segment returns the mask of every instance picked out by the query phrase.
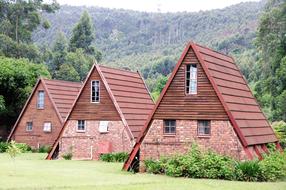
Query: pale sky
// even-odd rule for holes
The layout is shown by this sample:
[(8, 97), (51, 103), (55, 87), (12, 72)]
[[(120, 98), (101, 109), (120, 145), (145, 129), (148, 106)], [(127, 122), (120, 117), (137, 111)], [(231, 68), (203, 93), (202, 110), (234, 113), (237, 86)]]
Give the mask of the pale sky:
[(184, 11), (193, 12), (202, 10), (206, 10), (222, 8), (235, 4), (242, 2), (253, 1), (260, 1), (258, 0), (58, 0), (56, 1), (62, 5), (66, 4), (69, 5), (79, 6), (83, 5), (88, 6), (94, 6), (110, 8), (119, 8), (151, 12), (156, 12), (160, 9), (161, 12), (173, 12)]

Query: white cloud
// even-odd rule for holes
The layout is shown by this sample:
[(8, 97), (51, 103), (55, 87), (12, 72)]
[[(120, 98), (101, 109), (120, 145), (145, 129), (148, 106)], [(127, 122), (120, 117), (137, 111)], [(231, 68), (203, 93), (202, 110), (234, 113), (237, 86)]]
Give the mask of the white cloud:
[(258, 0), (57, 0), (61, 5), (65, 4), (77, 6), (85, 5), (86, 6), (95, 6), (111, 8), (119, 8), (135, 10), (151, 12), (156, 12), (160, 9), (161, 12), (169, 12), (186, 11), (191, 12), (203, 10), (207, 10), (221, 8), (242, 2), (251, 1), (260, 1)]

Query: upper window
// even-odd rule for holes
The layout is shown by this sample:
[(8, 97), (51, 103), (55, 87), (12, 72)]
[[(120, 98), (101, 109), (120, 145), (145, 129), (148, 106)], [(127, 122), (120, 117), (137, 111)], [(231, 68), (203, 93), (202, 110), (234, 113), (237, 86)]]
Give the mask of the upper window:
[(46, 132), (51, 132), (52, 128), (51, 122), (45, 122), (44, 124), (43, 131)]
[(26, 125), (26, 131), (32, 131), (33, 125), (33, 123), (31, 122), (27, 122)]
[(210, 135), (211, 126), (210, 125), (210, 120), (199, 120), (198, 123), (198, 135), (201, 136), (206, 135)]
[(78, 120), (77, 131), (80, 132), (85, 132), (86, 128), (84, 127), (86, 127), (85, 124), (85, 120)]
[(44, 102), (45, 96), (44, 91), (40, 91), (38, 92), (37, 107), (39, 109), (43, 109), (44, 107)]
[(190, 64), (186, 66), (186, 94), (197, 94), (197, 65), (195, 64)]
[(176, 132), (176, 120), (164, 120), (164, 134), (175, 134)]
[(94, 103), (98, 103), (100, 100), (100, 81), (98, 80), (93, 80), (95, 81), (91, 81), (91, 102)]

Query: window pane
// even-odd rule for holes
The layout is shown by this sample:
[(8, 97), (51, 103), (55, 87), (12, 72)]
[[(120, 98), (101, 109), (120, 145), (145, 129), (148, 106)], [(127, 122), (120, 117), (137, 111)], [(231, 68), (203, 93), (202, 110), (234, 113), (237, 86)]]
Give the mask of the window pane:
[(99, 82), (97, 79), (96, 81), (92, 81), (91, 88), (91, 102), (99, 102), (100, 91), (99, 88)]
[(44, 107), (44, 91), (39, 91), (38, 94), (37, 108), (43, 109)]
[(79, 131), (85, 131), (85, 121), (83, 120), (78, 120), (78, 124), (77, 129)]
[(169, 134), (174, 134), (176, 131), (176, 120), (164, 120), (164, 133)]
[(198, 134), (201, 135), (210, 135), (210, 121), (208, 120), (200, 120), (202, 121), (198, 121)]
[(190, 64), (192, 65), (187, 65), (186, 74), (186, 93), (191, 94), (196, 94), (197, 92), (197, 65), (195, 64)]

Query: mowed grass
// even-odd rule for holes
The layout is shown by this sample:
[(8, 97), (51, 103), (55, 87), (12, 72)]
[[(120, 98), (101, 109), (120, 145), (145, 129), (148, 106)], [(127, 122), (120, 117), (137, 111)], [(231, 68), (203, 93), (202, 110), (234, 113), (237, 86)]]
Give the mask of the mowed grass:
[(45, 154), (28, 153), (19, 155), (14, 162), (7, 154), (0, 154), (0, 189), (56, 189), (88, 189), (119, 190), (124, 189), (141, 190), (177, 190), (181, 189), (192, 190), (197, 190), (227, 189), (236, 190), (240, 189), (245, 190), (253, 190), (257, 189), (262, 190), (286, 190), (286, 182), (264, 183), (256, 183), (238, 182), (219, 180), (196, 179), (174, 178), (165, 176), (148, 174), (134, 174), (127, 172), (121, 171), (122, 163), (106, 163), (98, 161), (77, 161), (55, 160), (50, 161), (44, 160)]

